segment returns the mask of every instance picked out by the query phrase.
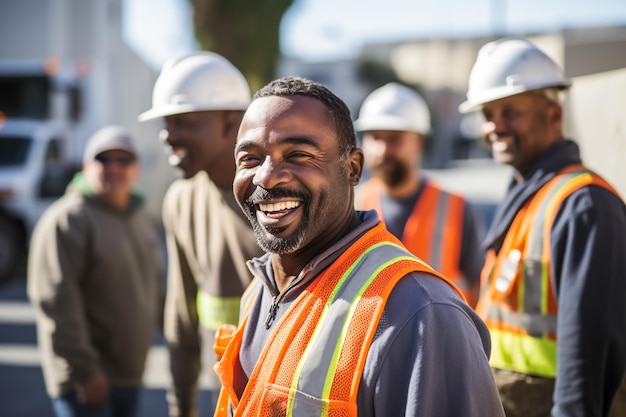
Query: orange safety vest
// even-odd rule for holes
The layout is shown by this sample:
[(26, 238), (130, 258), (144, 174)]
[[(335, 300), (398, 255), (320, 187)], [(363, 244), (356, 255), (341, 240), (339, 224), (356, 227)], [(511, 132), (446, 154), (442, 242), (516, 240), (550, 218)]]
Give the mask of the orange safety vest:
[(415, 271), (429, 272), (446, 281), (461, 294), (451, 281), (433, 270), (407, 251), (380, 223), (365, 234), (314, 280), (296, 299), (282, 318), (276, 323), (241, 397), (237, 396), (234, 387), (235, 372), (241, 372), (238, 359), (249, 308), (263, 284), (256, 278), (244, 295), (242, 305), (245, 309), (239, 329), (233, 334), (221, 360), (214, 367), (223, 385), (215, 416), (228, 416), (228, 401), (235, 409), (235, 416), (357, 416), (356, 397), (367, 354), (389, 295), (397, 282), (408, 273)]
[(604, 180), (581, 165), (567, 167), (545, 184), (517, 213), (506, 235), (498, 255), (492, 249), (488, 252), (486, 262), (481, 275), (481, 294), (476, 310), (489, 328), (492, 341), (490, 365), (495, 368), (511, 370), (526, 374), (556, 377), (557, 301), (553, 285), (550, 237), (553, 221), (563, 201), (574, 192), (582, 187), (592, 185), (602, 187), (618, 195), (616, 191)]
[[(468, 286), (462, 272), (459, 268), (463, 233), (463, 217), (465, 201), (461, 196), (447, 192), (430, 183), (426, 182), (418, 200), (404, 227), (401, 240), (410, 252), (427, 262), (431, 267), (453, 280), (458, 287), (466, 291)], [(384, 222), (381, 205), (382, 183), (377, 179), (373, 178), (364, 183), (360, 192), (362, 197), (360, 209), (368, 210), (373, 209), (377, 211), (380, 219)]]

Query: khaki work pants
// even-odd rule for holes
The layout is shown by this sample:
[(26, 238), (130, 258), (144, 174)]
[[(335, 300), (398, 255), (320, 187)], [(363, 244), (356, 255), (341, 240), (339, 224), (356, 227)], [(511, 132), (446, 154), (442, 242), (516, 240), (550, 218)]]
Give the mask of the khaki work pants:
[(609, 415), (609, 417), (626, 417), (626, 374), (625, 374), (617, 391), (614, 396), (612, 404)]
[(505, 412), (506, 417), (549, 417), (553, 405), (554, 379), (528, 375), (506, 370), (496, 369), (494, 367), (493, 372), (495, 380)]

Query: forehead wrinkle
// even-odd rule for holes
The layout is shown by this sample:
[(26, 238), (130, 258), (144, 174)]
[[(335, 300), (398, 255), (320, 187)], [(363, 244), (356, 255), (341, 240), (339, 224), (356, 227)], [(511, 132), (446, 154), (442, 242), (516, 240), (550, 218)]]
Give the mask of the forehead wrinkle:
[[(263, 143), (268, 142), (272, 142), (278, 145), (300, 145), (312, 147), (317, 150), (321, 150), (319, 144), (312, 139), (306, 136), (287, 136), (285, 137), (267, 138), (267, 137), (262, 140)], [(242, 138), (237, 144), (235, 150), (235, 154), (239, 152), (243, 152), (252, 149), (264, 146), (253, 139), (248, 139)]]

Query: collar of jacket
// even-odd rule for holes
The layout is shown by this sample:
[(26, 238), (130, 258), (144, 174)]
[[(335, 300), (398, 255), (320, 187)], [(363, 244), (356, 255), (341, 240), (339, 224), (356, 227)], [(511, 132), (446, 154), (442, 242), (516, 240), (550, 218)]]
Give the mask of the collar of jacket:
[[(355, 241), (370, 229), (376, 226), (379, 222), (378, 216), (375, 210), (357, 211), (361, 224), (323, 252), (312, 259), (303, 269), (298, 275), (294, 281), (285, 291), (285, 299), (289, 299), (288, 291), (296, 296), (301, 292), (292, 290), (305, 287), (329, 265), (337, 258)], [(262, 280), (264, 284), (270, 291), (273, 296), (279, 295), (273, 276), (272, 261), (272, 257), (270, 253), (266, 253), (265, 255), (248, 261), (247, 265), (252, 274)]]
[[(99, 200), (98, 196), (89, 183), (86, 178), (83, 172), (81, 171), (75, 174), (72, 179), (69, 183), (67, 187), (66, 192), (78, 192), (90, 198), (95, 200)], [(131, 194), (129, 210), (133, 210), (138, 208), (142, 206), (144, 202), (144, 198), (142, 194), (135, 190), (132, 190)]]
[(569, 139), (560, 142), (542, 154), (535, 163), (523, 176), (521, 182), (512, 177), (505, 197), (498, 205), (483, 245), (485, 249), (499, 250), (506, 234), (516, 214), (521, 208), (536, 192), (559, 172), (567, 166), (581, 163), (580, 153), (578, 145)]

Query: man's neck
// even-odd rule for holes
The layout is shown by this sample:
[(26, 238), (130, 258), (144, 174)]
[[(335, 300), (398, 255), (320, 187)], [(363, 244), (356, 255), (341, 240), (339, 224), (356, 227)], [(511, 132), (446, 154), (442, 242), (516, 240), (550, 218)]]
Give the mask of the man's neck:
[(295, 279), (296, 275), (287, 275), (284, 270), (282, 262), (281, 256), (277, 254), (272, 254), (272, 267), (275, 283), (277, 287), (278, 291), (282, 293), (292, 282)]
[(232, 190), (233, 183), (235, 175), (235, 165), (232, 159), (232, 154), (228, 157), (224, 157), (218, 160), (224, 161), (221, 163), (217, 163), (206, 169), (205, 170), (211, 180), (218, 188), (226, 190)]
[(104, 194), (99, 197), (105, 202), (105, 203), (114, 208), (120, 211), (124, 211), (128, 209), (130, 204), (130, 194), (118, 195), (108, 195)]
[(310, 262), (338, 241), (342, 239), (361, 224), (361, 220), (357, 214), (353, 209), (342, 226), (333, 227), (333, 233), (329, 233), (325, 235), (326, 239), (319, 241), (315, 248), (308, 247), (308, 250), (301, 250), (296, 252), (283, 255), (272, 253), (271, 259), (275, 282), (278, 289), (281, 292), (294, 282), (293, 281)]

